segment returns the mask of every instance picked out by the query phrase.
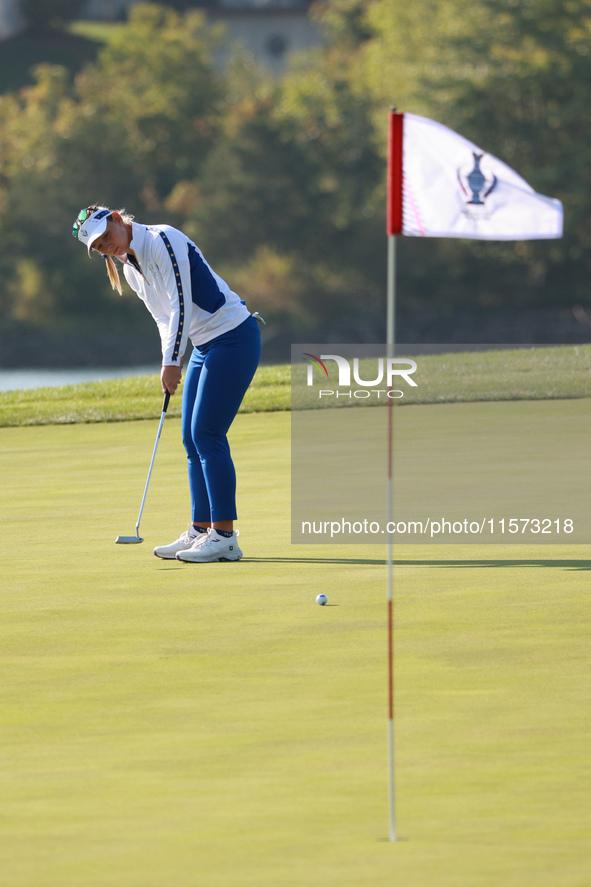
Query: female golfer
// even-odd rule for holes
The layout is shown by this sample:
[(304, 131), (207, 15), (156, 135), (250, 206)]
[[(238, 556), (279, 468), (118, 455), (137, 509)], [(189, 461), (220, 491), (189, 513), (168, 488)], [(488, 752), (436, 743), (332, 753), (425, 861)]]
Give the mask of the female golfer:
[(260, 358), (261, 342), (258, 324), (240, 299), (210, 267), (195, 244), (179, 230), (165, 225), (140, 225), (123, 210), (116, 212), (104, 207), (91, 206), (81, 210), (72, 232), (87, 248), (89, 256), (95, 251), (104, 257), (112, 287), (122, 293), (116, 259), (122, 263), (126, 281), (145, 304), (157, 323), (162, 343), (161, 389), (174, 395), (181, 379), (182, 359), (189, 336), (194, 347), (186, 373), (182, 401), (182, 436), (187, 455), (192, 511), (192, 521), (187, 531), (171, 544), (155, 547), (154, 553), (157, 557), (191, 562), (234, 561), (242, 557), (234, 529), (236, 476), (226, 435), (254, 375)]

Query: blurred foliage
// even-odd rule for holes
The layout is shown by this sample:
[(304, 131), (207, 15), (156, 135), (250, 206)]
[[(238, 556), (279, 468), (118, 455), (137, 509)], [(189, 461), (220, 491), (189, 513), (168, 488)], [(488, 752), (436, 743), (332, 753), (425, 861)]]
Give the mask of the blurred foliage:
[[(272, 87), (262, 84), (229, 106), (224, 116), (223, 132), (208, 158), (200, 186), (200, 196), (190, 213), (195, 233), (207, 246), (207, 252), (223, 266), (238, 266), (240, 279), (245, 279), (245, 263), (253, 275), (246, 286), (257, 306), (286, 321), (291, 317), (300, 328), (314, 329), (320, 325), (339, 337), (365, 329), (367, 336), (380, 311), (384, 279), (382, 225), (373, 195), (383, 175), (382, 162), (372, 147), (372, 133), (363, 102), (352, 94), (347, 84), (345, 60), (317, 53), (312, 67), (307, 63), (289, 73), (281, 84)], [(272, 265), (275, 284), (270, 288), (268, 275)], [(221, 223), (212, 225), (212, 217)]]
[[(407, 306), (434, 308), (441, 313), (474, 304), (483, 307), (529, 307), (588, 304), (589, 247), (591, 238), (591, 205), (589, 199), (591, 160), (587, 146), (591, 133), (591, 0), (455, 0), (453, 5), (430, 0), (408, 5), (397, 0), (378, 0), (368, 6), (366, 18), (374, 33), (358, 55), (353, 77), (373, 99), (375, 127), (378, 132), (384, 106), (391, 103), (441, 121), (508, 163), (539, 192), (562, 200), (565, 207), (565, 237), (560, 241), (535, 241), (511, 243), (489, 243), (474, 241), (403, 241), (400, 290), (408, 294)], [(381, 125), (381, 148), (385, 152), (385, 132)]]
[(0, 43), (0, 94), (15, 92), (26, 86), (33, 86), (36, 82), (35, 72), (39, 64), (54, 64), (67, 69), (71, 76), (95, 59), (103, 41), (96, 40), (91, 37), (79, 36), (63, 28), (52, 28), (48, 30), (24, 31)]
[(424, 309), (441, 318), (463, 308), (587, 305), (591, 234), (589, 131), (591, 120), (591, 0), (417, 0), (331, 0), (313, 7), (313, 14), (326, 34), (326, 46), (295, 59), (282, 79), (271, 79), (242, 51), (223, 74), (215, 71), (208, 55), (216, 41), (202, 13), (149, 4), (133, 6), (128, 21), (75, 77), (59, 65), (40, 65), (34, 85), (0, 97), (0, 312), (5, 320), (64, 326), (141, 322), (137, 299), (113, 296), (99, 262), (90, 262), (68, 233), (79, 208), (94, 202), (127, 208), (142, 222), (168, 222), (184, 229), (234, 288), (280, 330), (294, 329), (333, 341), (383, 339), (385, 307), (385, 171), (387, 112), (391, 105), (438, 119), (509, 163), (537, 190), (565, 202), (566, 233), (562, 241), (499, 243), (403, 238), (399, 251), (399, 307)]
[(0, 309), (5, 316), (47, 324), (92, 323), (97, 316), (116, 323), (137, 315), (136, 299), (130, 299), (114, 312), (115, 297), (103, 274), (87, 258), (69, 233), (80, 207), (97, 202), (117, 207), (124, 206), (147, 221), (159, 219), (163, 200), (180, 180), (196, 178), (215, 136), (217, 123), (216, 102), (221, 90), (207, 58), (202, 14), (192, 12), (183, 19), (170, 10), (147, 4), (134, 8), (124, 35), (119, 34), (100, 52), (98, 61), (85, 67), (72, 83), (64, 67), (43, 65), (38, 68), (36, 85), (0, 98), (0, 231), (4, 245), (0, 258), (3, 284), (0, 289)]

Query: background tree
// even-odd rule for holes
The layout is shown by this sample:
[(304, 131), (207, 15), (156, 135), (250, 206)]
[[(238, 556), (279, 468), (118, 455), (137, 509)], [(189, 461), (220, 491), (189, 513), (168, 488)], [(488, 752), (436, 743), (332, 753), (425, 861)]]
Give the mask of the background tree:
[[(71, 83), (65, 69), (55, 66), (40, 66), (34, 86), (0, 98), (0, 232), (4, 238), (0, 264), (3, 271), (2, 302), (6, 316), (39, 324), (61, 326), (65, 323), (93, 325), (98, 315), (111, 323), (113, 295), (104, 275), (98, 273), (68, 233), (80, 207), (98, 202), (117, 207), (125, 205), (143, 220), (160, 220), (166, 198), (180, 180), (197, 176), (215, 137), (217, 116), (216, 105), (222, 90), (206, 55), (202, 16), (195, 12), (184, 18), (170, 10), (148, 5), (133, 8), (124, 38), (116, 39)], [(113, 315), (121, 321), (137, 315), (136, 300), (130, 299)]]
[(385, 242), (375, 195), (383, 175), (382, 162), (373, 145), (372, 128), (364, 100), (349, 89), (346, 52), (329, 53), (321, 51), (295, 65), (280, 83), (273, 84), (251, 75), (251, 82), (237, 90), (231, 85), (243, 78), (240, 69), (231, 75), (227, 92), (235, 98), (225, 112), (222, 133), (206, 162), (198, 187), (198, 196), (188, 214), (187, 225), (231, 280), (239, 282), (245, 295), (269, 312), (276, 323), (296, 325), (299, 330), (330, 329), (335, 336), (379, 335), (383, 312), (382, 299), (385, 272), (379, 256)]
[(283, 78), (272, 80), (240, 52), (228, 70), (216, 73), (208, 56), (214, 39), (199, 11), (182, 14), (155, 4), (133, 6), (128, 21), (74, 79), (60, 66), (40, 66), (33, 86), (0, 97), (0, 308), (3, 320), (77, 330), (122, 322), (137, 328), (147, 319), (137, 300), (115, 298), (103, 276), (68, 235), (79, 207), (96, 202), (126, 207), (142, 221), (167, 221), (185, 229), (249, 304), (266, 312), (275, 331), (327, 340), (383, 340), (385, 279), (385, 192), (387, 113), (391, 104), (441, 121), (509, 163), (539, 191), (564, 200), (566, 224), (563, 241), (512, 243), (403, 238), (400, 247), (400, 308), (428, 313), (440, 327), (460, 311), (542, 306), (569, 309), (574, 303), (589, 304), (591, 217), (590, 178), (591, 0), (457, 0), (452, 5), (441, 0), (330, 0), (313, 11), (326, 33), (326, 45), (293, 61)]
[(364, 86), (374, 107), (374, 121), (383, 117), (387, 103), (433, 117), (468, 137), (515, 168), (539, 192), (562, 199), (565, 204), (565, 238), (561, 241), (536, 241), (506, 244), (459, 241), (403, 242), (401, 250), (401, 296), (406, 307), (426, 307), (439, 314), (469, 307), (536, 307), (588, 303), (590, 205), (587, 186), (591, 173), (589, 154), (591, 81), (590, 1), (581, 0), (566, 4), (556, 0), (480, 0), (448, 4), (425, 0), (419, 4), (404, 4), (398, 0), (378, 0), (367, 7), (365, 21), (373, 33), (357, 61), (353, 77)]

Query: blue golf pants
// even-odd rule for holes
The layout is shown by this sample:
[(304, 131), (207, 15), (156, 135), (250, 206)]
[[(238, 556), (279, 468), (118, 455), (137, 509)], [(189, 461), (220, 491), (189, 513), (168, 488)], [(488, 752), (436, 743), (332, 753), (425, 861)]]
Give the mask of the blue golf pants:
[(236, 475), (226, 435), (258, 366), (261, 350), (261, 339), (257, 321), (251, 316), (236, 328), (194, 349), (185, 376), (182, 403), (182, 429), (183, 441), (187, 454), (193, 523), (204, 523), (236, 519)]

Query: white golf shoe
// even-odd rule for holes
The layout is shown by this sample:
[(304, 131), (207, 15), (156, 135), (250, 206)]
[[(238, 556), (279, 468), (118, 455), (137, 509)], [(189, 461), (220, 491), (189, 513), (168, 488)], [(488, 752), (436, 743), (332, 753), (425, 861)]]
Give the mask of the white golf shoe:
[(225, 537), (218, 534), (215, 529), (210, 529), (205, 540), (200, 540), (189, 549), (181, 550), (176, 554), (176, 559), (188, 563), (202, 563), (222, 561), (237, 561), (244, 555), (237, 543), (238, 530), (234, 531), (231, 537)]
[(155, 547), (153, 551), (154, 555), (163, 559), (174, 559), (177, 553), (192, 548), (193, 546), (202, 544), (208, 538), (208, 532), (193, 535), (190, 526), (177, 540), (167, 545)]

